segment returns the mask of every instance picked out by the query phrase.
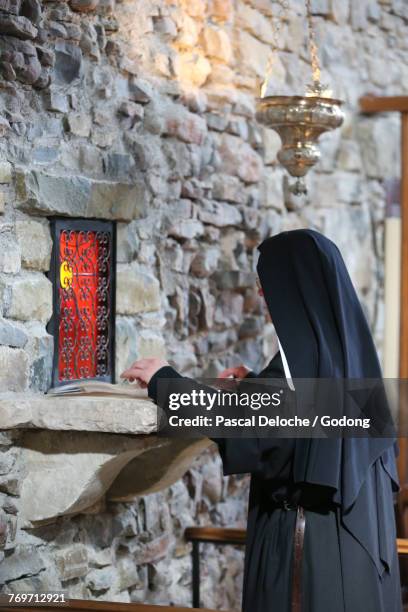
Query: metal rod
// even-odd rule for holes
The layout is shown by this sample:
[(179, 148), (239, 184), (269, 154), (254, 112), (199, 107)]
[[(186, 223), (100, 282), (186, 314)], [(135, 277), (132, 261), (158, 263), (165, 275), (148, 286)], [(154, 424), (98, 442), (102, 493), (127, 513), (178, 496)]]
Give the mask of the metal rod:
[(192, 544), (192, 580), (193, 604), (193, 608), (200, 608), (200, 570), (199, 547), (199, 542), (195, 541)]

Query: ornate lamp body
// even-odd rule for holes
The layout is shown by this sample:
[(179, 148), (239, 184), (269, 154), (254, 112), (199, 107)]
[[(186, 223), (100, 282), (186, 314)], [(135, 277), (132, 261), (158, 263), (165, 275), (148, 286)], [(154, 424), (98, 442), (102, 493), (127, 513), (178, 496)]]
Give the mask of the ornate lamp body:
[(341, 108), (342, 102), (336, 99), (312, 95), (308, 96), (266, 96), (257, 99), (256, 118), (258, 122), (276, 131), (281, 138), (282, 146), (278, 154), (278, 160), (286, 168), (290, 175), (298, 179), (291, 190), (297, 195), (306, 192), (306, 188), (302, 179), (311, 167), (315, 165), (321, 156), (317, 143), (317, 139), (322, 133), (339, 127), (343, 122), (344, 114)]

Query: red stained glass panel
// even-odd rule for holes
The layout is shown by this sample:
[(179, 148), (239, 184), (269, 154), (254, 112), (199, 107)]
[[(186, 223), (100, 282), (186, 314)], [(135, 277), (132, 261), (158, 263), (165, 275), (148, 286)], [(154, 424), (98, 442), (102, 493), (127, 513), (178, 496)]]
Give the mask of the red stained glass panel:
[(64, 229), (59, 232), (59, 249), (58, 308), (59, 312), (58, 335), (58, 382), (81, 379), (105, 377), (110, 374), (111, 312), (110, 296), (111, 274), (111, 259), (112, 237), (110, 233), (101, 231), (88, 231)]

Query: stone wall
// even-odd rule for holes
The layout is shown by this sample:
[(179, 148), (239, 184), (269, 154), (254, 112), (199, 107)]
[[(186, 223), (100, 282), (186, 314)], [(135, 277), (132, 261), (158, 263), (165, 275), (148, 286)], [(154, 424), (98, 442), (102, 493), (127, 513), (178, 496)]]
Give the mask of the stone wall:
[[(399, 174), (398, 117), (392, 116), (365, 117), (358, 114), (358, 97), (364, 93), (407, 94), (408, 75), (408, 5), (402, 0), (313, 0), (324, 79), (346, 103), (347, 116), (342, 129), (322, 137), (322, 162), (308, 179), (309, 195), (299, 200), (290, 195), (284, 173), (275, 161), (280, 140), (254, 120), (255, 103), (273, 39), (270, 18), (280, 12), (278, 3), (268, 0), (123, 0), (0, 0), (0, 133), (0, 391), (45, 391), (50, 384), (53, 343), (45, 328), (52, 311), (51, 284), (47, 277), (51, 246), (49, 220), (54, 214), (117, 220), (117, 372), (139, 356), (166, 355), (183, 373), (214, 375), (219, 368), (243, 361), (258, 369), (269, 354), (271, 332), (254, 291), (255, 246), (267, 235), (295, 227), (314, 227), (335, 240), (343, 252), (381, 349), (382, 330), (384, 179)], [(219, 458), (206, 454), (182, 481), (167, 491), (127, 504), (114, 504), (38, 529), (18, 524), (18, 487), (23, 471), (15, 435), (4, 433), (0, 441), (0, 542), (9, 561), (6, 590), (67, 587), (69, 595), (110, 599), (189, 602), (190, 574), (188, 550), (181, 538), (182, 526), (200, 521), (231, 525), (244, 518), (246, 479), (221, 479)], [(290, 0), (279, 30), (270, 92), (301, 92), (309, 73), (302, 0)], [(238, 606), (243, 553), (206, 549), (206, 605)]]

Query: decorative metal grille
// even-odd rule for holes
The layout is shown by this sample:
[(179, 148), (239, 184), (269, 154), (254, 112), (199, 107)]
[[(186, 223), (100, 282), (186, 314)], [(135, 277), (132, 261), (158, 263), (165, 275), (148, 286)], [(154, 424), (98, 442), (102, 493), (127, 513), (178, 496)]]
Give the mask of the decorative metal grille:
[(51, 330), (55, 338), (54, 347), (53, 383), (56, 387), (71, 380), (96, 379), (112, 382), (114, 378), (114, 317), (115, 229), (112, 223), (103, 221), (54, 219), (52, 223), (54, 241), (51, 273), (54, 290), (54, 309)]

